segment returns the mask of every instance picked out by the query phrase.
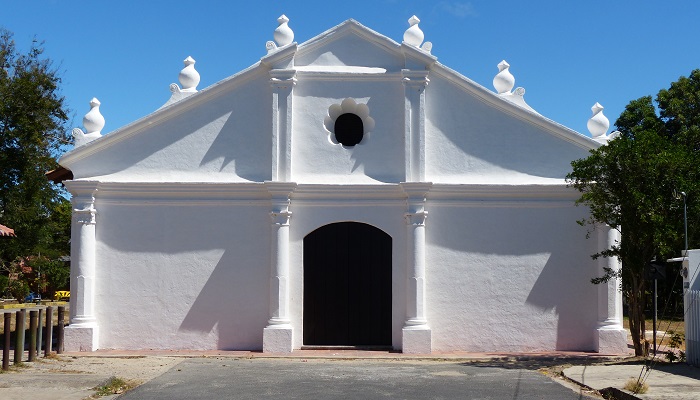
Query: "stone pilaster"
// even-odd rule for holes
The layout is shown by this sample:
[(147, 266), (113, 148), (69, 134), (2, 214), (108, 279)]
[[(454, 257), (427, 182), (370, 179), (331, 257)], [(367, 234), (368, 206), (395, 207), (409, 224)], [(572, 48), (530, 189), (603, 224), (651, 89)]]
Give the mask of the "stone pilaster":
[[(598, 284), (598, 326), (595, 337), (595, 351), (604, 354), (625, 354), (627, 350), (627, 333), (623, 326), (622, 315), (622, 294), (620, 290), (620, 278), (612, 278), (606, 283)], [(619, 232), (607, 226), (603, 226), (598, 228), (598, 246), (600, 250), (607, 249), (619, 242)], [(614, 271), (619, 271), (621, 266), (618, 259), (614, 257), (599, 257), (597, 276), (604, 276), (606, 267)]]
[(289, 181), (291, 177), (291, 150), (293, 98), (293, 89), (296, 83), (296, 71), (292, 69), (275, 69), (270, 71), (270, 82), (272, 89), (272, 161), (272, 181)]
[(428, 75), (429, 71), (425, 70), (412, 70), (404, 69), (402, 71), (405, 99), (405, 110), (404, 114), (405, 120), (404, 124), (405, 128), (405, 180), (408, 182), (417, 182), (425, 180), (425, 89), (429, 82)]
[(289, 210), (290, 196), (296, 185), (295, 183), (287, 183), (265, 182), (271, 197), (272, 204), (271, 219), (271, 264), (270, 287), (270, 317), (268, 324), (263, 333), (263, 351), (271, 353), (288, 353), (292, 351), (293, 343), (293, 328), (290, 322), (289, 306), (289, 222), (292, 214)]
[(425, 253), (425, 224), (428, 213), (425, 209), (426, 197), (432, 183), (401, 183), (402, 188), (407, 195), (407, 211), (405, 215), (407, 226), (407, 274), (408, 278), (406, 303), (407, 307), (406, 321), (402, 330), (403, 345), (401, 350), (405, 353), (422, 354), (432, 353), (432, 337), (426, 314), (426, 301), (425, 284), (426, 276)]
[(70, 325), (65, 329), (65, 351), (95, 351), (98, 347), (98, 325), (95, 313), (96, 244), (96, 232), (97, 212), (95, 206), (95, 196), (97, 192), (97, 182), (69, 181), (65, 183), (72, 196), (73, 211), (71, 233), (71, 283)]

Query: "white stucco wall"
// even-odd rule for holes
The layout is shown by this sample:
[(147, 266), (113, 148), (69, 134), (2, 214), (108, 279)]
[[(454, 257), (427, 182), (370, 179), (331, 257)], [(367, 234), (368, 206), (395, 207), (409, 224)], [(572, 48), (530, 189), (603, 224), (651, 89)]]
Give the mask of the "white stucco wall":
[(71, 167), (76, 179), (88, 177), (117, 182), (244, 182), (269, 180), (271, 176), (271, 142), (269, 135), (271, 128), (270, 90), (269, 77), (264, 71), (251, 71), (234, 82), (226, 82), (190, 97), (188, 103), (180, 102), (161, 110), (158, 114), (173, 114), (164, 119), (148, 116), (145, 120), (155, 120), (150, 123), (137, 122), (122, 129), (126, 135), (120, 135), (119, 131), (104, 137), (91, 145), (112, 141), (107, 151), (87, 155), (72, 163)]
[(432, 73), (426, 94), (426, 180), (438, 183), (519, 184), (533, 183), (548, 184), (559, 184), (571, 169), (571, 160), (587, 157), (588, 149), (574, 144), (540, 126), (515, 116), (509, 104), (504, 100), (500, 109), (493, 106), (439, 73)]
[[(90, 314), (84, 329), (99, 333), (99, 341), (90, 339), (89, 347), (125, 349), (263, 349), (264, 333), (279, 350), (303, 346), (303, 238), (319, 227), (336, 222), (351, 221), (374, 225), (392, 237), (392, 347), (403, 349), (409, 312), (421, 330), (408, 333), (434, 351), (501, 351), (596, 350), (602, 321), (617, 334), (600, 348), (623, 341), (614, 313), (598, 309), (619, 300), (589, 282), (601, 268), (590, 257), (600, 244), (575, 223), (587, 211), (572, 204), (578, 195), (563, 184), (572, 160), (585, 157), (594, 142), (507, 101), (438, 64), (423, 50), (398, 44), (350, 21), (299, 46), (290, 44), (249, 69), (69, 153), (60, 160), (82, 184), (72, 185), (82, 196), (75, 213), (96, 213), (96, 248), (86, 250), (91, 271), (94, 263), (94, 320)], [(349, 98), (368, 107), (374, 126), (366, 140), (350, 149), (331, 142), (324, 123), (330, 106)], [(423, 186), (427, 194), (424, 249), (422, 239)], [(427, 326), (417, 310), (424, 299)], [(74, 229), (88, 236), (94, 225)], [(406, 212), (420, 233), (407, 225)], [(425, 276), (418, 255), (425, 253)], [(425, 298), (417, 283), (424, 277)]]
[(270, 266), (269, 249), (270, 222), (268, 201), (258, 201), (208, 198), (194, 194), (191, 199), (165, 200), (161, 198), (108, 199), (104, 193), (95, 206), (99, 208), (97, 220), (97, 278), (95, 308), (101, 331), (100, 348), (173, 349), (262, 349), (262, 331), (269, 317), (268, 304)]
[[(310, 76), (306, 78), (302, 73), (294, 92), (294, 132), (292, 140), (292, 180), (297, 182), (316, 183), (397, 183), (405, 180), (404, 160), (403, 89), (399, 76), (395, 75), (384, 77), (379, 74), (374, 76), (350, 75), (340, 75), (334, 79)], [(339, 144), (333, 144), (329, 139), (329, 133), (324, 126), (324, 120), (328, 114), (329, 107), (334, 104), (339, 104), (346, 98), (352, 98), (359, 104), (367, 104), (371, 116), (375, 122), (375, 127), (361, 143), (353, 147), (345, 147)]]
[(426, 234), (428, 245), (426, 257), (427, 273), (428, 318), (433, 330), (433, 350), (501, 351), (594, 350), (593, 333), (597, 326), (597, 309), (591, 306), (597, 302), (597, 286), (589, 282), (596, 272), (595, 265), (590, 256), (595, 250), (590, 242), (585, 241), (585, 230), (576, 224), (575, 220), (582, 217), (584, 210), (575, 208), (571, 202), (527, 201), (520, 199), (503, 199), (487, 201), (468, 200), (461, 204), (448, 204), (438, 201), (428, 203), (429, 215)]

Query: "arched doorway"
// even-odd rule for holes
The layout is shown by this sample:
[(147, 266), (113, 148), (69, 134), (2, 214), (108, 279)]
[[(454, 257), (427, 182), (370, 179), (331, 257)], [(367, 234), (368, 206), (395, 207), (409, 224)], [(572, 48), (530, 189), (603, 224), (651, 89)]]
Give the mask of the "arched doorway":
[(305, 346), (391, 346), (392, 237), (381, 230), (368, 224), (353, 222), (341, 222), (323, 226), (308, 234), (304, 239), (303, 249), (304, 275), (303, 332)]

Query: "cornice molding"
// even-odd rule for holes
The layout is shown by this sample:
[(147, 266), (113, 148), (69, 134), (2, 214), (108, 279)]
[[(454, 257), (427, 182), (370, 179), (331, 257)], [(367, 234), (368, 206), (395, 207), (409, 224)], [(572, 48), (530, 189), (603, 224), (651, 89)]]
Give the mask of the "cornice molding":
[(501, 207), (506, 205), (510, 207), (516, 205), (521, 207), (526, 206), (539, 208), (546, 207), (571, 207), (581, 195), (575, 189), (568, 187), (564, 184), (560, 185), (487, 185), (477, 184), (473, 185), (461, 184), (448, 185), (444, 184), (434, 184), (426, 199), (431, 208), (435, 206)]

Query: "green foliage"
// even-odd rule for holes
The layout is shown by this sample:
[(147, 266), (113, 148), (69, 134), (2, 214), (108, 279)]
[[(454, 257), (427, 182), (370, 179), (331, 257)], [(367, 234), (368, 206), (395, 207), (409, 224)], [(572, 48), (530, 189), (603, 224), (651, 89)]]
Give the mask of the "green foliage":
[(8, 285), (9, 281), (8, 277), (4, 275), (0, 275), (0, 298), (1, 298), (5, 295), (8, 288)]
[[(655, 257), (662, 259), (678, 254), (683, 247), (683, 202), (678, 195), (681, 191), (687, 194), (689, 232), (698, 231), (690, 228), (699, 226), (700, 196), (700, 173), (698, 151), (700, 147), (700, 70), (695, 70), (690, 76), (672, 84), (670, 89), (660, 91), (657, 97), (658, 111), (649, 95), (629, 103), (616, 122), (620, 137), (591, 152), (588, 158), (574, 161), (567, 182), (582, 193), (576, 204), (588, 206), (590, 212), (589, 217), (578, 223), (594, 227), (604, 224), (621, 231), (621, 241), (610, 248), (602, 250), (592, 257), (618, 257), (623, 265), (619, 273), (606, 269), (604, 276), (592, 279), (593, 283), (603, 283), (618, 275), (622, 277), (622, 289), (629, 305), (630, 327), (637, 356), (643, 354), (642, 341), (645, 328), (644, 311), (646, 291), (645, 272), (646, 264)], [(690, 236), (690, 243), (698, 244), (698, 236)]]
[[(43, 298), (53, 298), (56, 291), (67, 289), (70, 277), (70, 268), (68, 263), (57, 259), (51, 259), (44, 257), (38, 257), (33, 259), (29, 262), (35, 274), (35, 283), (32, 287), (39, 287)], [(39, 272), (42, 276), (37, 276)]]
[(9, 289), (10, 295), (20, 303), (24, 303), (25, 297), (30, 293), (30, 289), (28, 283), (21, 279), (18, 279), (9, 281)]
[(678, 361), (682, 362), (686, 362), (686, 357), (685, 352), (681, 350), (676, 350), (681, 347), (685, 339), (685, 337), (683, 333), (672, 331), (667, 332), (672, 336), (669, 342), (670, 351), (669, 349), (665, 355), (667, 361), (672, 362)]
[(45, 178), (45, 173), (57, 167), (56, 156), (60, 148), (68, 142), (67, 111), (59, 91), (60, 77), (50, 61), (42, 56), (43, 51), (42, 44), (35, 41), (26, 54), (17, 50), (11, 32), (0, 28), (0, 222), (14, 228), (17, 238), (0, 238), (0, 262), (5, 264), (20, 257), (42, 256), (54, 260), (69, 253), (70, 217), (70, 203), (65, 197), (65, 190), (52, 184)]

